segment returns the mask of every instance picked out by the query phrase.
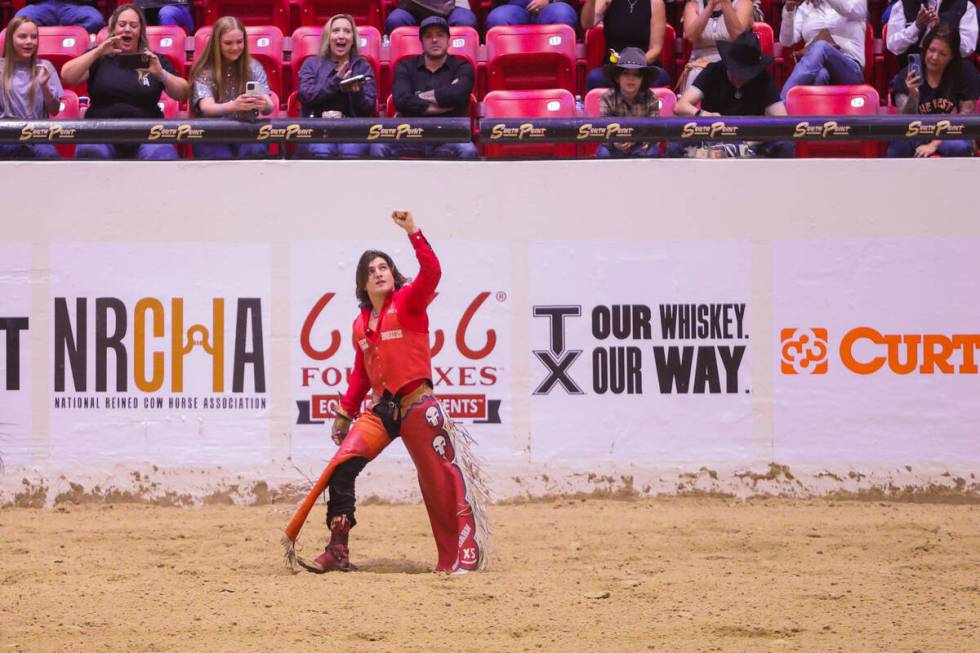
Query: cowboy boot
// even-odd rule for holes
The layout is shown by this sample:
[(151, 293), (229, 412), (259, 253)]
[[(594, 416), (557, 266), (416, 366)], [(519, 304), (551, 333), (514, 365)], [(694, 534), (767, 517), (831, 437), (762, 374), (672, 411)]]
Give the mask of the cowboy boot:
[(311, 562), (304, 565), (307, 569), (316, 573), (323, 573), (331, 571), (350, 571), (356, 569), (349, 561), (348, 537), (351, 526), (350, 520), (346, 514), (333, 517), (330, 524), (331, 538), (325, 549), (324, 553)]

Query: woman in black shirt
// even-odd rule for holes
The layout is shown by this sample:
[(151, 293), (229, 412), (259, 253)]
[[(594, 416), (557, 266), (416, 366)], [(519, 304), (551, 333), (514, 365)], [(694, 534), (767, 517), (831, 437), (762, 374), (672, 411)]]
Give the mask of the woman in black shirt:
[[(150, 50), (148, 46), (145, 17), (139, 8), (129, 3), (117, 7), (110, 18), (108, 38), (95, 48), (66, 63), (61, 71), (64, 84), (73, 85), (88, 81), (90, 103), (86, 119), (162, 119), (162, 112), (158, 105), (162, 93), (166, 91), (169, 96), (179, 101), (187, 97), (189, 89), (187, 81), (179, 77), (170, 63)], [(177, 159), (177, 154), (173, 145), (148, 143), (137, 146), (104, 144), (79, 145), (76, 151), (76, 158), (135, 158), (146, 160)], [(126, 59), (123, 55), (143, 54), (146, 58), (146, 67), (133, 69), (125, 66)]]

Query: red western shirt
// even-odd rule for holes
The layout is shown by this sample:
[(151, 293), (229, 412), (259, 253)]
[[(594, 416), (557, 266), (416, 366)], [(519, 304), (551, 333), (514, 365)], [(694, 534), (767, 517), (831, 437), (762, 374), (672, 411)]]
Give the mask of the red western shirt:
[(364, 397), (370, 388), (379, 397), (386, 389), (394, 394), (414, 381), (432, 378), (431, 370), (427, 307), (432, 300), (441, 275), (439, 260), (420, 230), (409, 236), (420, 265), (418, 276), (388, 296), (378, 316), (376, 330), (369, 329), (371, 306), (363, 306), (353, 325), (354, 365), (348, 389), (341, 401), (342, 408), (351, 416), (357, 412)]

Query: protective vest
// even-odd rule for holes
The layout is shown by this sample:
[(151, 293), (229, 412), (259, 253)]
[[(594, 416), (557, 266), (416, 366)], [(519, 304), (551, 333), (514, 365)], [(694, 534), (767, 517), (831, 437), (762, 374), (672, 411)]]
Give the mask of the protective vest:
[(355, 320), (353, 331), (354, 345), (362, 351), (365, 369), (372, 389), (376, 396), (380, 396), (387, 390), (394, 394), (411, 382), (420, 379), (431, 379), (431, 359), (428, 333), (410, 331), (402, 327), (394, 302), (389, 302), (378, 318), (379, 333), (373, 333), (370, 339), (367, 334), (367, 313), (363, 314)]

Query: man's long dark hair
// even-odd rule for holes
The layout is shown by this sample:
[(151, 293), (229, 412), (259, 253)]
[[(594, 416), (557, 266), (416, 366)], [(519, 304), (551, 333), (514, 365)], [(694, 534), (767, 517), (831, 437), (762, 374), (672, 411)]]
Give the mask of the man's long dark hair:
[(368, 267), (373, 260), (377, 258), (381, 258), (385, 260), (391, 270), (396, 291), (408, 282), (408, 279), (402, 275), (389, 255), (383, 252), (375, 250), (367, 250), (361, 256), (357, 265), (356, 272), (356, 296), (361, 307), (371, 306), (370, 299), (366, 289), (366, 285), (368, 280)]

